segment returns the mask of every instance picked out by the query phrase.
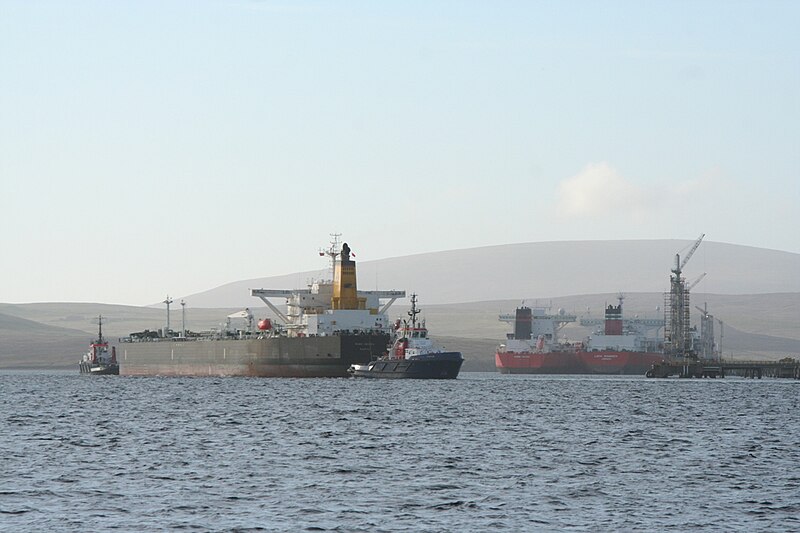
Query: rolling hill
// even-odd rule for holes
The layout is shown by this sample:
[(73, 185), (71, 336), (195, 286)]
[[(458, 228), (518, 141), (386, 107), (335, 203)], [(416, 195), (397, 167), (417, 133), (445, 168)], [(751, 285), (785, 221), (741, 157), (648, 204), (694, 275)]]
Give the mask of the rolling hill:
[[(358, 263), (359, 287), (363, 289), (403, 289), (416, 292), (429, 304), (461, 303), (467, 302), (623, 292), (662, 292), (668, 288), (670, 271), (676, 254), (689, 248), (694, 241), (674, 240), (633, 240), (524, 243), (430, 253)], [(685, 274), (690, 281), (706, 272), (707, 276), (697, 288), (707, 293), (732, 295), (800, 292), (800, 254), (722, 243), (704, 241), (687, 264)], [(329, 277), (326, 263), (321, 259), (320, 270), (232, 282), (210, 290), (181, 297), (192, 307), (247, 307), (259, 304), (249, 293), (249, 288), (268, 288), (287, 289), (305, 287), (310, 280)]]
[(51, 326), (34, 321), (6, 314), (0, 314), (0, 368), (62, 368), (72, 363), (77, 363), (91, 339), (83, 332), (67, 328)]

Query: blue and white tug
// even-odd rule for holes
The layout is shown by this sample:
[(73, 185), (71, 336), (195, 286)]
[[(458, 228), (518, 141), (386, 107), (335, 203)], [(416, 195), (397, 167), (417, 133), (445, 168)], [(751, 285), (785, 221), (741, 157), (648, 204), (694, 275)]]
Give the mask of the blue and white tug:
[(418, 322), (417, 316), (420, 312), (416, 305), (416, 294), (411, 294), (411, 309), (408, 313), (409, 319), (396, 321), (393, 336), (393, 341), (389, 353), (375, 359), (366, 364), (354, 364), (347, 370), (353, 377), (381, 378), (452, 379), (457, 378), (464, 359), (461, 353), (456, 351), (445, 351), (437, 346), (429, 337), (424, 319)]

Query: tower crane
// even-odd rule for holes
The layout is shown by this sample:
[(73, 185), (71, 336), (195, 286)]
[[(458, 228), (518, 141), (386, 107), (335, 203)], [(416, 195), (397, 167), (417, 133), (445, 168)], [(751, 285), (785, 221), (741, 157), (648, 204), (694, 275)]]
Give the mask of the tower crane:
[(689, 250), (684, 257), (682, 261), (680, 259), (680, 254), (676, 254), (675, 267), (672, 271), (676, 276), (680, 277), (683, 269), (689, 260), (695, 252), (699, 246), (705, 235), (706, 234), (701, 234)]
[(689, 290), (687, 288), (685, 279), (682, 275), (682, 270), (699, 246), (705, 234), (701, 234), (699, 238), (695, 241), (681, 262), (680, 254), (675, 254), (675, 267), (671, 269), (672, 275), (670, 279), (670, 292), (665, 297), (665, 345), (670, 353), (686, 357), (692, 353), (692, 340), (690, 326)]
[(706, 234), (701, 234), (687, 253), (684, 258), (680, 265), (682, 269), (695, 252), (699, 246), (705, 235)]
[(702, 279), (708, 274), (704, 272), (697, 278), (688, 285), (686, 291), (691, 291)]

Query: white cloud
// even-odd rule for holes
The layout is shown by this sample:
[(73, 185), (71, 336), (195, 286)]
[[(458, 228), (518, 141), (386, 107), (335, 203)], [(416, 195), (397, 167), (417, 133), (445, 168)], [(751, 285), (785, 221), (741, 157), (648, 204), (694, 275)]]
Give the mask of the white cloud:
[(720, 168), (712, 168), (700, 175), (691, 179), (642, 182), (622, 175), (607, 162), (590, 163), (575, 175), (565, 179), (558, 185), (555, 210), (559, 218), (608, 223), (637, 224), (644, 228), (657, 226), (667, 222), (675, 215), (701, 214), (713, 188), (721, 189), (723, 181)]
[(557, 194), (558, 212), (567, 217), (591, 217), (597, 215), (607, 214), (611, 212), (634, 215), (646, 207), (648, 196), (647, 192), (622, 176), (606, 162), (588, 164), (582, 171), (575, 175), (562, 181), (559, 186)]
[(725, 186), (723, 172), (719, 167), (712, 167), (699, 176), (698, 178), (676, 183), (673, 188), (675, 193), (683, 198), (697, 195), (706, 194), (715, 187), (723, 188)]

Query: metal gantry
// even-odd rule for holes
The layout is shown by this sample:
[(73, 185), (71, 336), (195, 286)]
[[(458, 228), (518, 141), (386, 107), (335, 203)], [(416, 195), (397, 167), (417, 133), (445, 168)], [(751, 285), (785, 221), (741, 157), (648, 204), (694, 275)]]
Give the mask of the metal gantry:
[(685, 266), (699, 246), (705, 234), (701, 234), (681, 261), (680, 254), (675, 255), (675, 267), (671, 270), (670, 283), (670, 291), (665, 294), (665, 349), (668, 354), (674, 357), (689, 356), (692, 351), (692, 344), (690, 324), (690, 290), (682, 273)]

